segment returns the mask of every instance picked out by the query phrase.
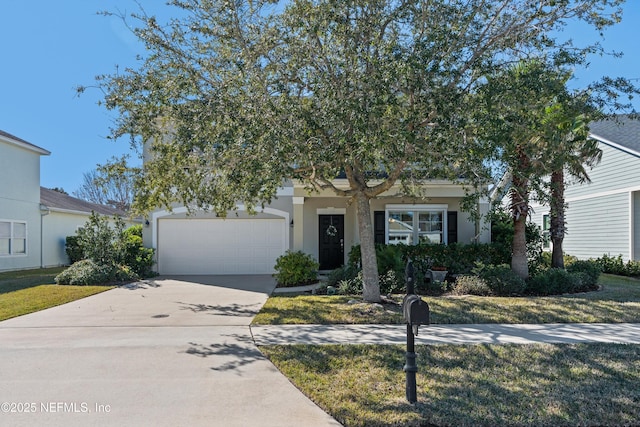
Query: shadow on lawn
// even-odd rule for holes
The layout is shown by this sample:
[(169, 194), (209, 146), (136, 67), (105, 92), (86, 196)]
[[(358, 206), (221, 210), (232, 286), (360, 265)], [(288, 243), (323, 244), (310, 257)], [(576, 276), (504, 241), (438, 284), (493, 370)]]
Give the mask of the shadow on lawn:
[(0, 294), (3, 294), (23, 289), (25, 289), (42, 285), (55, 285), (55, 277), (65, 269), (63, 268), (54, 268), (52, 269), (44, 269), (20, 271), (0, 273)]

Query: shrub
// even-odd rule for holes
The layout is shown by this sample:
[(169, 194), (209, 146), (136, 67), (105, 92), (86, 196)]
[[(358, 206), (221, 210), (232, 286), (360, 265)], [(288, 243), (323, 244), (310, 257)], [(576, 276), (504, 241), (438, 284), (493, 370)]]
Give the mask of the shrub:
[(492, 292), (485, 280), (475, 275), (459, 275), (456, 279), (456, 281), (452, 289), (452, 293), (456, 295), (469, 295), (488, 296), (492, 294)]
[(528, 280), (526, 290), (526, 294), (541, 296), (562, 294), (575, 292), (581, 289), (582, 283), (582, 273), (578, 274), (572, 274), (563, 269), (551, 268), (542, 271)]
[(123, 234), (124, 226), (124, 222), (118, 217), (114, 217), (114, 229), (110, 226), (108, 217), (93, 212), (86, 224), (77, 231), (77, 241), (83, 252), (83, 258), (92, 260), (99, 265), (112, 265), (117, 263), (118, 255), (117, 245), (114, 243), (117, 237)]
[(630, 260), (625, 263), (620, 254), (616, 257), (611, 257), (606, 254), (596, 260), (596, 261), (601, 267), (603, 273), (627, 276), (636, 277), (640, 277), (640, 262)]
[(340, 282), (344, 280), (350, 280), (354, 278), (358, 275), (359, 269), (355, 266), (348, 264), (335, 269), (330, 272), (328, 276), (326, 281), (326, 285), (329, 286), (337, 287)]
[(588, 261), (582, 260), (577, 260), (566, 267), (567, 272), (574, 274), (574, 275), (580, 273), (581, 284), (580, 291), (594, 290), (598, 288), (597, 282), (602, 271), (600, 266), (597, 262), (589, 260)]
[[(541, 258), (541, 263), (540, 268), (551, 268), (551, 263), (552, 253), (547, 251), (542, 253)], [(563, 254), (563, 259), (565, 268), (579, 260), (574, 256), (566, 254)]]
[(275, 268), (276, 272), (274, 275), (279, 286), (287, 287), (310, 284), (317, 281), (317, 271), (320, 265), (311, 256), (300, 251), (288, 251), (284, 254), (277, 258)]
[(71, 264), (84, 259), (84, 253), (80, 245), (78, 240), (78, 236), (67, 236), (65, 243), (65, 250), (69, 258)]
[(506, 296), (521, 295), (524, 291), (526, 287), (526, 282), (515, 273), (512, 270), (510, 266), (506, 264), (494, 265), (484, 265), (479, 262), (472, 272), (485, 281), (492, 294), (499, 296)]
[(362, 271), (358, 270), (357, 274), (353, 277), (344, 279), (339, 281), (337, 288), (337, 292), (342, 295), (355, 295), (363, 293), (363, 280)]
[(116, 263), (128, 267), (140, 277), (148, 277), (153, 275), (152, 267), (154, 250), (143, 246), (142, 233), (142, 225), (135, 225), (122, 231), (119, 237), (114, 243), (116, 250)]
[(125, 267), (121, 267), (112, 265), (102, 265), (95, 263), (93, 260), (87, 259), (75, 263), (55, 277), (56, 283), (62, 285), (96, 285), (137, 280), (138, 276), (130, 270)]
[(70, 236), (66, 238), (67, 245), (66, 250), (73, 264), (82, 259), (90, 259), (96, 264), (129, 271), (139, 277), (149, 277), (155, 274), (152, 270), (154, 250), (143, 246), (142, 239), (142, 225), (137, 225), (124, 229), (125, 225), (121, 218), (113, 217), (114, 227), (110, 226), (109, 219), (93, 212), (85, 225), (78, 230), (77, 236)]

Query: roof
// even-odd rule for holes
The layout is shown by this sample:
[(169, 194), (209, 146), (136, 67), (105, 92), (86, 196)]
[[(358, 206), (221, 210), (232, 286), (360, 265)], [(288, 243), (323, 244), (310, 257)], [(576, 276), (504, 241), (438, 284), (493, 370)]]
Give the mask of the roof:
[(636, 155), (640, 155), (640, 119), (635, 119), (625, 115), (620, 115), (609, 119), (593, 122), (589, 124), (590, 132), (592, 137), (605, 143), (632, 153)]
[(50, 155), (51, 152), (26, 141), (11, 134), (7, 132), (0, 130), (0, 140), (4, 140), (6, 142), (12, 143), (35, 152), (42, 155)]
[(93, 203), (64, 194), (60, 192), (42, 187), (40, 187), (40, 203), (50, 209), (62, 211), (86, 213), (90, 214), (93, 211), (99, 214), (111, 216), (115, 215), (122, 216), (126, 215), (124, 212), (110, 206), (102, 205)]

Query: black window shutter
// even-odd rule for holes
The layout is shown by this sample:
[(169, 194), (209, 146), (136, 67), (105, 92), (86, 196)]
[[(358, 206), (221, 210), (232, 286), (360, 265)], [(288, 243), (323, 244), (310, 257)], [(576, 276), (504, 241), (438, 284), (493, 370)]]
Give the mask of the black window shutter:
[(457, 211), (447, 211), (447, 235), (448, 243), (457, 243), (458, 237), (457, 215)]
[(385, 211), (374, 211), (374, 243), (380, 243), (384, 244), (386, 240), (385, 237), (386, 228), (385, 225)]

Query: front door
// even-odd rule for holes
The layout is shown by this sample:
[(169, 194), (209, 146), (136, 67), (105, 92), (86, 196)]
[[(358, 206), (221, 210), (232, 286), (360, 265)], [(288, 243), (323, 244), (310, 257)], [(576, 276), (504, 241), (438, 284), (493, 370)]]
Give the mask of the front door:
[(320, 270), (333, 270), (343, 265), (344, 261), (344, 215), (319, 215), (319, 258)]

